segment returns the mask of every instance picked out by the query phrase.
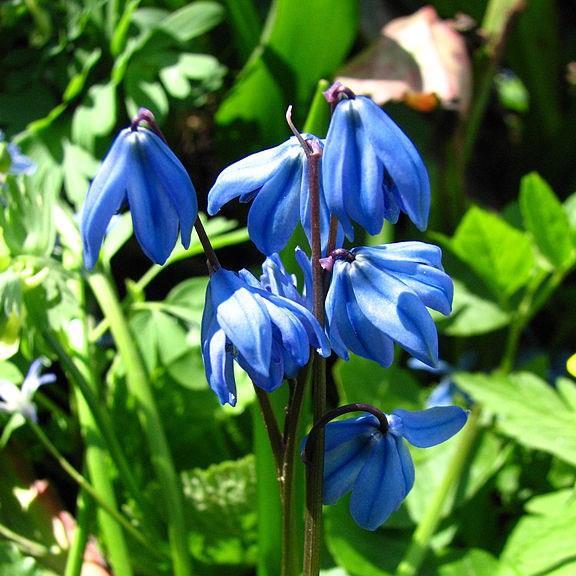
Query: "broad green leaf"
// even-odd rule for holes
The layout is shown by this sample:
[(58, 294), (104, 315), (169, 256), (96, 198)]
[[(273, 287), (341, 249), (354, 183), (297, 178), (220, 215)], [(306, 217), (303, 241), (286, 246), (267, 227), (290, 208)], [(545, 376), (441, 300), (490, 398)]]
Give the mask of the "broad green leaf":
[(576, 244), (576, 193), (572, 193), (564, 202), (563, 206), (568, 216), (568, 219), (570, 224), (572, 241), (575, 246)]
[(389, 368), (382, 368), (373, 362), (357, 356), (352, 355), (347, 363), (339, 359), (333, 367), (334, 377), (339, 389), (341, 403), (358, 402), (372, 404), (384, 411), (391, 412), (394, 408), (415, 409), (421, 409), (420, 394), (420, 389), (414, 377), (407, 371), (393, 366)]
[(525, 226), (532, 235), (541, 253), (550, 263), (554, 268), (564, 268), (574, 259), (574, 248), (572, 243), (569, 219), (562, 205), (548, 184), (536, 173), (530, 173), (522, 179), (520, 194), (520, 206)]
[(507, 325), (510, 321), (510, 314), (504, 311), (497, 303), (479, 296), (468, 289), (467, 285), (457, 279), (453, 279), (454, 285), (454, 295), (452, 313), (447, 319), (437, 313), (433, 316), (439, 325), (439, 330), (450, 336), (465, 337), (488, 333), (499, 329)]
[(241, 62), (246, 62), (251, 53), (258, 44), (262, 30), (262, 25), (261, 18), (254, 0), (224, 0), (227, 14), (227, 22), (231, 28), (234, 40), (235, 47), (239, 53)]
[(64, 150), (63, 168), (64, 174), (64, 184), (68, 198), (76, 207), (80, 207), (83, 203), (90, 184), (90, 180), (94, 178), (100, 165), (96, 158), (85, 149), (66, 140), (63, 144)]
[(126, 100), (126, 106), (129, 117), (135, 116), (140, 107), (149, 108), (159, 121), (166, 116), (169, 108), (169, 103), (165, 92), (160, 82), (150, 75), (150, 71), (138, 65), (128, 67), (125, 82), (125, 87), (127, 95)]
[(534, 266), (534, 256), (531, 242), (528, 236), (513, 228), (499, 217), (478, 207), (472, 207), (465, 215), (450, 242), (451, 247), (457, 255), (473, 269), (486, 283), (492, 290), (497, 298), (511, 296), (528, 281)]
[(257, 526), (256, 497), (256, 477), (254, 457), (250, 455), (240, 460), (224, 462), (211, 466), (207, 470), (197, 469), (181, 473), (187, 516), (194, 531), (191, 535), (192, 550), (195, 556), (203, 562), (234, 565), (254, 563), (256, 558)]
[(186, 6), (172, 13), (159, 23), (159, 29), (173, 38), (180, 42), (187, 42), (192, 39), (203, 34), (214, 27), (221, 22), (224, 16), (224, 11), (221, 5), (217, 2), (203, 1), (197, 1)]
[(0, 380), (7, 380), (14, 383), (21, 383), (24, 377), (22, 373), (13, 363), (6, 361), (0, 361)]
[(93, 85), (89, 90), (86, 97), (74, 113), (72, 124), (72, 135), (73, 141), (90, 151), (94, 150), (95, 142), (96, 138), (110, 134), (114, 127), (116, 122), (116, 87), (114, 83)]
[(510, 564), (514, 566), (522, 576), (572, 576), (576, 571), (576, 504), (573, 500), (570, 504), (566, 506), (563, 513), (558, 515), (531, 515), (522, 517), (509, 537), (501, 557)]
[(247, 143), (260, 148), (278, 143), (286, 139), (289, 134), (283, 118), (288, 104), (295, 104), (295, 121), (303, 120), (309, 101), (320, 78), (330, 76), (347, 54), (355, 37), (358, 7), (356, 0), (342, 0), (336, 3), (331, 0), (308, 0), (305, 10), (300, 3), (289, 0), (276, 0), (272, 5), (261, 41), (262, 45), (256, 49), (218, 111), (217, 122), (222, 129), (222, 142), (227, 141), (230, 153), (239, 142)]
[(83, 63), (82, 70), (77, 74), (71, 78), (62, 97), (64, 102), (68, 102), (72, 100), (81, 93), (84, 88), (87, 79), (90, 72), (98, 62), (101, 56), (101, 49), (96, 49), (90, 53)]
[(130, 212), (126, 212), (122, 214), (114, 216), (109, 225), (102, 247), (102, 257), (105, 262), (109, 262), (112, 258), (130, 238), (133, 231), (132, 220)]
[(576, 494), (572, 488), (565, 489), (545, 494), (533, 497), (526, 503), (525, 508), (530, 514), (548, 516), (555, 516), (565, 514), (566, 510), (576, 503)]
[(576, 466), (576, 412), (551, 385), (530, 373), (515, 373), (507, 377), (497, 374), (492, 375), (462, 373), (455, 375), (455, 381), (479, 403), (487, 410), (497, 416), (497, 429), (510, 437), (523, 446), (546, 451), (571, 464)]

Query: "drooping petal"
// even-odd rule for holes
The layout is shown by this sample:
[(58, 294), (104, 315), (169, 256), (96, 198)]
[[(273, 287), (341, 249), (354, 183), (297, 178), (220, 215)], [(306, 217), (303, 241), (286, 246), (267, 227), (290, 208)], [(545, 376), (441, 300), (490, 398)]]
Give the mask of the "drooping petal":
[(219, 211), (224, 204), (237, 197), (244, 196), (260, 189), (278, 170), (290, 148), (294, 145), (292, 139), (278, 146), (251, 155), (233, 164), (222, 171), (208, 195), (208, 214), (213, 215)]
[(323, 493), (323, 503), (332, 504), (347, 493), (351, 491), (360, 471), (365, 464), (375, 443), (381, 441), (377, 420), (373, 422), (374, 418), (370, 416), (330, 423), (325, 428), (324, 488)]
[(404, 284), (392, 276), (383, 272), (367, 261), (356, 260), (348, 269), (354, 294), (362, 313), (373, 325), (398, 343), (412, 355), (426, 363), (433, 364), (438, 361), (438, 339), (435, 325), (425, 306), (417, 295)]
[(126, 183), (129, 176), (129, 158), (130, 154), (129, 145), (126, 137), (130, 130), (126, 129), (121, 132), (114, 142), (95, 178), (90, 187), (83, 206), (81, 227), (83, 243), (84, 261), (87, 268), (92, 269), (96, 263), (103, 240), (109, 223), (112, 217), (120, 208), (126, 197)]
[(302, 304), (304, 299), (299, 293), (297, 289), (296, 280), (295, 276), (287, 273), (281, 260), (277, 253), (267, 257), (262, 266), (262, 274), (260, 277), (260, 283), (264, 289), (276, 295), (281, 296)]
[(397, 444), (391, 434), (386, 434), (379, 442), (375, 443), (364, 466), (360, 472), (353, 487), (350, 502), (350, 510), (353, 518), (360, 526), (368, 530), (375, 530), (385, 522), (390, 515), (399, 507), (409, 491), (410, 487), (404, 474)]
[(427, 172), (423, 162), (413, 143), (384, 111), (368, 98), (359, 96), (352, 101), (362, 120), (363, 126), (374, 150), (382, 162), (385, 169), (395, 184), (396, 200), (400, 207), (420, 230), (426, 230), (428, 221), (430, 202), (430, 186)]
[(53, 374), (40, 375), (44, 365), (43, 359), (39, 358), (32, 362), (27, 374), (22, 385), (22, 393), (26, 398), (31, 398), (40, 386), (49, 383), (55, 382), (57, 377)]
[[(326, 309), (330, 336), (333, 348), (336, 339), (336, 347), (340, 348), (338, 340), (345, 344), (347, 349), (358, 355), (375, 361), (384, 366), (388, 366), (392, 363), (394, 351), (391, 339), (379, 329), (375, 327), (358, 304), (347, 272), (351, 266), (346, 262), (338, 261), (334, 264), (332, 281), (326, 302)], [(332, 337), (335, 330), (335, 338)]]
[(167, 193), (160, 176), (154, 169), (149, 160), (149, 154), (150, 141), (145, 131), (133, 131), (127, 137), (130, 147), (129, 176), (126, 181), (127, 196), (133, 221), (135, 234), (143, 250), (150, 259), (159, 264), (163, 264), (171, 253), (178, 236), (179, 223), (178, 214)]
[(248, 215), (248, 228), (251, 240), (261, 252), (267, 255), (280, 251), (286, 244), (294, 231), (298, 220), (298, 210), (303, 167), (297, 149), (295, 154), (285, 155), (277, 169), (264, 184), (254, 200)]
[(312, 310), (312, 297), (313, 293), (312, 282), (312, 272), (310, 259), (306, 253), (298, 246), (295, 248), (295, 258), (302, 272), (304, 279), (303, 297), (305, 302), (305, 306), (310, 310)]
[(193, 226), (197, 216), (198, 209), (196, 192), (188, 174), (176, 156), (164, 142), (154, 133), (140, 128), (139, 132), (145, 132), (148, 140), (147, 157), (154, 171), (158, 173), (162, 187), (170, 199), (178, 215), (182, 242), (185, 248), (189, 246)]
[(456, 406), (444, 406), (431, 408), (426, 410), (413, 412), (401, 409), (394, 410), (392, 415), (399, 418), (401, 422), (400, 430), (397, 432), (413, 445), (418, 447), (425, 448), (444, 442), (457, 433), (465, 424), (467, 420), (467, 412)]
[(437, 246), (432, 244), (416, 241), (407, 241), (367, 247), (362, 247), (362, 252), (379, 259), (384, 262), (395, 261), (405, 262), (406, 261), (426, 264), (443, 271), (441, 259), (442, 259), (442, 250)]
[(209, 283), (207, 290), (204, 310), (202, 319), (201, 330), (202, 354), (206, 377), (210, 387), (214, 391), (222, 405), (228, 403), (233, 407), (236, 403), (236, 388), (233, 367), (233, 357), (232, 352), (226, 349), (227, 344), (226, 335), (218, 324), (214, 307), (212, 303), (211, 288)]
[(254, 297), (249, 286), (234, 273), (221, 268), (210, 277), (212, 303), (215, 309), (218, 323), (223, 329), (226, 335), (253, 370), (264, 378), (268, 377), (271, 359), (272, 341), (272, 326), (268, 315), (265, 309)]
[(422, 301), (424, 305), (447, 315), (451, 310), (453, 295), (453, 284), (451, 278), (443, 271), (419, 262), (395, 260), (385, 260), (376, 256), (374, 251), (369, 252), (361, 248), (354, 252), (358, 262), (365, 260), (399, 280), (412, 290)]

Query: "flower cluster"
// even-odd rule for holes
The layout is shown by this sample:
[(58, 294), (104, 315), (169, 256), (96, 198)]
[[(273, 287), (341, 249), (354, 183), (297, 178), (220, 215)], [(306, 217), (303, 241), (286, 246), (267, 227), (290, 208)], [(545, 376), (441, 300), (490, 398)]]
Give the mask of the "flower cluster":
[[(120, 132), (89, 190), (81, 219), (86, 267), (94, 267), (110, 218), (126, 202), (131, 210), (136, 236), (146, 254), (156, 263), (165, 263), (179, 235), (187, 247), (194, 224), (208, 257), (210, 273), (201, 330), (202, 353), (207, 381), (222, 404), (236, 405), (235, 361), (258, 387), (270, 393), (308, 364), (311, 348), (325, 358), (333, 351), (346, 361), (350, 352), (389, 367), (393, 360), (395, 342), (426, 367), (438, 365), (438, 333), (428, 309), (450, 314), (454, 285), (442, 268), (440, 248), (421, 242), (400, 242), (380, 246), (343, 248), (344, 235), (353, 241), (356, 225), (373, 235), (379, 233), (385, 221), (396, 222), (402, 212), (421, 230), (426, 229), (430, 204), (430, 188), (426, 169), (414, 145), (386, 113), (371, 101), (336, 83), (324, 94), (332, 109), (332, 119), (325, 141), (313, 135), (297, 133), (282, 144), (244, 158), (222, 171), (208, 195), (208, 213), (215, 214), (231, 199), (252, 203), (248, 215), (248, 231), (256, 247), (267, 256), (259, 279), (246, 270), (236, 272), (222, 268), (198, 220), (195, 190), (182, 165), (168, 148), (150, 112), (141, 110), (130, 127)], [(366, 529), (375, 529), (398, 507), (413, 486), (414, 468), (405, 441), (424, 448), (448, 439), (464, 426), (467, 416), (459, 407), (445, 407), (411, 413), (401, 409), (379, 419), (372, 414), (337, 422), (321, 421), (326, 430), (324, 500), (328, 505), (352, 491), (350, 507), (354, 519)], [(319, 260), (313, 261), (299, 248), (295, 257), (304, 274), (304, 290), (300, 293), (295, 277), (287, 272), (278, 254), (286, 245), (300, 222)], [(325, 327), (311, 313), (325, 305)], [(323, 285), (326, 299), (317, 301)]]

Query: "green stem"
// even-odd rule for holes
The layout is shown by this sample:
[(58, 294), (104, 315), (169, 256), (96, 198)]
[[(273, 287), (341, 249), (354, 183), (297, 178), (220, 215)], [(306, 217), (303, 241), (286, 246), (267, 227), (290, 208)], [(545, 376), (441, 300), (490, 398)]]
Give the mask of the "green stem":
[[(39, 439), (48, 451), (54, 458), (68, 475), (88, 494), (94, 499), (101, 508), (105, 511), (140, 543), (155, 554), (158, 553), (157, 548), (145, 538), (141, 532), (137, 529), (123, 516), (105, 500), (101, 496), (86, 480), (65, 458), (44, 432), (40, 426), (29, 419), (28, 423)], [(132, 573), (129, 562), (126, 567), (122, 569), (122, 574)], [(129, 572), (123, 572), (126, 568)], [(116, 569), (120, 572), (120, 568)]]
[(86, 493), (80, 489), (77, 499), (76, 514), (76, 523), (70, 548), (68, 552), (64, 576), (80, 576), (82, 570), (84, 559), (84, 554), (89, 535), (89, 530), (92, 514), (93, 516), (93, 500), (86, 497)]
[(413, 535), (411, 543), (405, 556), (397, 570), (397, 576), (413, 576), (417, 575), (428, 550), (430, 541), (440, 522), (445, 502), (453, 490), (468, 461), (468, 456), (474, 446), (480, 427), (479, 423), (480, 409), (476, 406), (471, 412), (467, 423), (460, 437), (452, 458), (444, 476), (434, 495), (430, 504)]
[(137, 403), (137, 410), (142, 428), (147, 437), (152, 463), (161, 486), (163, 487), (168, 518), (168, 531), (175, 576), (190, 576), (191, 569), (180, 484), (177, 475), (159, 414), (157, 410), (146, 368), (122, 310), (116, 291), (106, 276), (101, 273), (89, 274), (88, 281), (104, 315), (108, 318), (111, 331), (125, 366), (128, 386)]
[(50, 553), (50, 549), (44, 545), (29, 539), (15, 532), (3, 524), (0, 523), (0, 536), (12, 542), (24, 553), (36, 557), (42, 557), (46, 556)]
[(64, 369), (68, 374), (72, 382), (79, 390), (90, 411), (95, 423), (95, 427), (106, 443), (111, 456), (118, 469), (120, 475), (143, 512), (149, 519), (155, 516), (149, 512), (150, 506), (144, 499), (141, 488), (136, 481), (127, 462), (117, 437), (114, 432), (114, 428), (110, 416), (103, 405), (96, 396), (91, 385), (85, 377), (85, 362), (71, 358), (55, 336), (50, 331), (45, 331), (43, 335), (45, 339), (57, 355)]
[(284, 455), (284, 443), (273, 408), (267, 393), (256, 385), (253, 386), (259, 403), (265, 426), (270, 442), (275, 461), (278, 478), (281, 478)]

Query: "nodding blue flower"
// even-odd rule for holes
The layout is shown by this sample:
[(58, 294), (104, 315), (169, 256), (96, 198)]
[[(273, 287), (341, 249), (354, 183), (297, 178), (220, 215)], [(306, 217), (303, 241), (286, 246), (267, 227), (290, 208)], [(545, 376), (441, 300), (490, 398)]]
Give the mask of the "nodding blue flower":
[(357, 96), (338, 82), (324, 94), (333, 107), (333, 114), (325, 142), (322, 169), (326, 199), (329, 209), (339, 220), (349, 238), (353, 239), (354, 232), (352, 221), (357, 223), (372, 235), (379, 233), (385, 220), (396, 223), (400, 212), (404, 212), (421, 231), (427, 227), (430, 203), (430, 187), (427, 172), (420, 155), (411, 141), (385, 112), (367, 97)]
[(31, 365), (21, 387), (16, 386), (14, 383), (6, 380), (0, 380), (0, 411), (12, 414), (18, 413), (26, 418), (35, 422), (37, 421), (37, 414), (35, 406), (32, 399), (38, 388), (42, 385), (54, 382), (57, 377), (53, 374), (48, 374), (40, 375), (44, 363), (42, 359), (37, 359)]
[(446, 315), (450, 313), (453, 295), (453, 285), (451, 279), (443, 270), (441, 263), (441, 250), (436, 246), (419, 242), (403, 242), (373, 247), (358, 247), (351, 250), (338, 249), (322, 260), (323, 267), (332, 271), (332, 277), (326, 300), (326, 317), (328, 333), (333, 350), (344, 359), (348, 359), (348, 350), (360, 356), (373, 360), (386, 367), (393, 362), (393, 342), (397, 343), (415, 357), (427, 364), (434, 365), (438, 360), (438, 340), (436, 328), (427, 307)]
[(201, 330), (202, 352), (207, 380), (222, 404), (236, 405), (236, 388), (233, 369), (234, 359), (249, 376), (255, 385), (269, 392), (279, 387), (285, 378), (295, 377), (299, 369), (309, 361), (310, 347), (316, 348), (320, 354), (326, 357), (330, 354), (330, 346), (322, 329), (315, 318), (304, 306), (263, 289), (257, 279), (245, 270), (237, 273), (220, 268), (211, 275), (207, 291)]
[[(6, 148), (10, 160), (10, 164), (8, 168), (8, 174), (19, 175), (31, 175), (36, 171), (37, 167), (36, 163), (30, 158), (22, 153), (18, 145), (11, 142), (6, 143)], [(4, 142), (5, 139), (3, 131), (0, 130), (0, 143)]]
[(438, 406), (448, 406), (453, 405), (457, 399), (466, 406), (469, 407), (473, 405), (472, 397), (466, 392), (456, 385), (453, 379), (453, 373), (459, 369), (463, 370), (471, 368), (473, 361), (473, 355), (465, 355), (459, 359), (457, 367), (453, 366), (447, 362), (440, 360), (436, 366), (430, 366), (415, 358), (410, 358), (407, 363), (408, 367), (414, 370), (421, 370), (441, 377), (440, 381), (433, 389), (426, 401), (426, 407), (430, 408)]
[[(208, 196), (208, 214), (213, 215), (219, 211), (224, 204), (237, 197), (242, 202), (253, 202), (248, 215), (248, 229), (251, 240), (263, 254), (270, 255), (283, 249), (292, 235), (300, 220), (309, 240), (311, 239), (310, 206), (308, 180), (308, 171), (306, 155), (297, 138), (293, 136), (281, 145), (253, 154), (227, 167), (218, 177)], [(322, 191), (320, 197), (320, 213), (322, 237), (322, 246), (326, 246), (328, 239), (330, 215)], [(305, 140), (315, 142), (317, 146), (322, 147), (323, 143), (311, 134), (301, 134)]]
[[(83, 209), (81, 225), (86, 268), (92, 269), (96, 262), (110, 219), (126, 202), (131, 212), (136, 237), (146, 255), (157, 264), (163, 264), (173, 250), (180, 230), (182, 243), (186, 249), (189, 245), (192, 229), (198, 213), (196, 193), (188, 174), (178, 159), (159, 135), (153, 131), (155, 124), (153, 116), (149, 111), (142, 109), (130, 127), (122, 130), (115, 140), (89, 189)], [(145, 120), (153, 129), (148, 129), (140, 125)]]
[(388, 429), (384, 431), (379, 420), (372, 414), (328, 423), (325, 428), (325, 447), (323, 500), (325, 504), (333, 504), (347, 493), (352, 492), (349, 506), (352, 517), (359, 526), (368, 530), (375, 530), (384, 523), (393, 512), (397, 510), (412, 488), (415, 477), (413, 462), (404, 440), (415, 446), (423, 448), (434, 446), (447, 440), (457, 433), (466, 423), (467, 413), (459, 407), (449, 406), (420, 411), (394, 410), (391, 415), (386, 415)]

